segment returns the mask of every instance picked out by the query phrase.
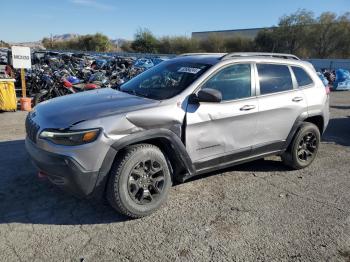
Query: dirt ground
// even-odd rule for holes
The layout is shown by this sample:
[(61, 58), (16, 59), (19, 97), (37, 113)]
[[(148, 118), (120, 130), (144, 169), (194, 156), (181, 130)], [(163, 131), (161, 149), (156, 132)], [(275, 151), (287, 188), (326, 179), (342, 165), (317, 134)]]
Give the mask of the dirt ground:
[(24, 112), (8, 113), (0, 113), (0, 261), (350, 261), (350, 92), (338, 92), (331, 95), (331, 120), (322, 142), (318, 157), (310, 167), (299, 171), (291, 171), (283, 166), (279, 158), (268, 158), (206, 175), (172, 188), (168, 201), (164, 207), (152, 215), (143, 219), (131, 220), (116, 213), (107, 204), (96, 201), (79, 200), (60, 191), (44, 180), (40, 180), (24, 149)]

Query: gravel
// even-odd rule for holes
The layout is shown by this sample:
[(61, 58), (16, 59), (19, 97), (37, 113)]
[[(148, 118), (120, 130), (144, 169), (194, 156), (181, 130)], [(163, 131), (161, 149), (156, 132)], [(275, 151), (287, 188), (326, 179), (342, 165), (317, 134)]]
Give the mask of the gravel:
[(100, 201), (79, 200), (60, 191), (46, 181), (37, 178), (37, 172), (32, 165), (24, 149), (24, 121), (26, 112), (0, 113), (0, 261), (186, 261), (350, 261), (350, 117), (350, 92), (333, 92), (331, 96), (331, 121), (325, 135), (317, 158), (311, 166), (303, 170), (292, 171), (283, 166), (278, 157), (267, 158), (206, 175), (173, 187), (166, 205), (151, 216), (136, 220), (131, 220), (114, 212), (108, 205)]

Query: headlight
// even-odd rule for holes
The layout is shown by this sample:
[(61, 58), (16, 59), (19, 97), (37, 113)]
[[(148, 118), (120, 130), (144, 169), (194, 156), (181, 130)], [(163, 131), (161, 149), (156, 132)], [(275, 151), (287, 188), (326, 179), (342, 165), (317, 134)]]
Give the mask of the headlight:
[(100, 132), (100, 129), (92, 129), (88, 130), (70, 131), (48, 130), (44, 130), (41, 132), (39, 137), (50, 141), (56, 144), (62, 145), (66, 145), (70, 146), (79, 145), (90, 143), (96, 140)]

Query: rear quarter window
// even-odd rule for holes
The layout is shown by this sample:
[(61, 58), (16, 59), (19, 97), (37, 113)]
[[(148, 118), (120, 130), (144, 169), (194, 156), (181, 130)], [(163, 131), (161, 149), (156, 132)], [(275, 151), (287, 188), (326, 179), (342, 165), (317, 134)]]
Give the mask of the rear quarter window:
[(299, 87), (301, 87), (309, 85), (313, 83), (313, 81), (306, 71), (303, 69), (299, 67), (292, 67), (292, 69), (296, 78), (297, 82)]
[(279, 92), (291, 90), (293, 89), (293, 84), (290, 72), (289, 67), (284, 65), (266, 64), (257, 64), (258, 74), (259, 74), (260, 90), (261, 95)]

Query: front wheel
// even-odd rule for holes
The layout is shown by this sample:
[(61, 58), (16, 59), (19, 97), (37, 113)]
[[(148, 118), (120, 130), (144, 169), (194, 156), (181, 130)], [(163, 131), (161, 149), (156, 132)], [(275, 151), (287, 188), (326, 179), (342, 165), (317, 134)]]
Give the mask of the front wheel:
[(304, 123), (299, 130), (295, 136), (288, 150), (282, 155), (282, 159), (285, 164), (290, 167), (294, 169), (301, 169), (306, 167), (310, 165), (314, 160), (317, 154), (320, 142), (320, 132), (317, 126), (311, 123)]
[(160, 207), (166, 200), (169, 189), (172, 183), (169, 167), (165, 157), (159, 148), (153, 145), (147, 144), (140, 144), (128, 147), (116, 160), (112, 167), (107, 187), (107, 198), (112, 207), (120, 213), (133, 218), (139, 218), (150, 214)]

